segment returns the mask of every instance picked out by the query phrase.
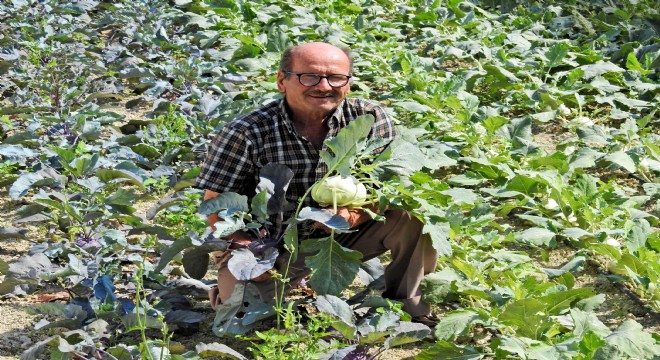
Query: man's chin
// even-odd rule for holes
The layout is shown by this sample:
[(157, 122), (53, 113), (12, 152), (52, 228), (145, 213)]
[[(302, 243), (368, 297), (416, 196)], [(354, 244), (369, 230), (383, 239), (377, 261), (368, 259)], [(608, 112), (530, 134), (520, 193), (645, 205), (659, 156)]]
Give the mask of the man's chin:
[(336, 97), (328, 97), (322, 98), (310, 97), (309, 99), (309, 103), (314, 105), (315, 106), (320, 106), (324, 108), (331, 109), (333, 109), (337, 107), (340, 102)]

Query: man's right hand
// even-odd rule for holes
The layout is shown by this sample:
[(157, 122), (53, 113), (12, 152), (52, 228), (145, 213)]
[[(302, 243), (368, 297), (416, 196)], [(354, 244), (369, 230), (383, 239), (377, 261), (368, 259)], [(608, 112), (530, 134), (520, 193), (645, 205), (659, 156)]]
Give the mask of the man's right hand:
[(232, 243), (228, 249), (236, 249), (245, 247), (251, 243), (254, 240), (252, 236), (243, 230), (239, 230), (230, 235), (225, 238), (231, 241)]

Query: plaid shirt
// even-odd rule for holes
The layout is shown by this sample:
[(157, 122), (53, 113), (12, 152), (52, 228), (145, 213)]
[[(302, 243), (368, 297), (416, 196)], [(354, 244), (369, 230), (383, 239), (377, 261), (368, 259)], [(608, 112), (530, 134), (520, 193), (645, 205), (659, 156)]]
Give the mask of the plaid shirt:
[[(294, 175), (286, 194), (287, 200), (296, 204), (308, 189), (328, 171), (327, 166), (320, 157), (320, 152), (310, 142), (298, 135), (286, 110), (284, 99), (268, 104), (252, 112), (239, 117), (225, 125), (215, 137), (210, 147), (196, 183), (196, 187), (220, 193), (227, 192), (234, 192), (253, 197), (259, 178), (259, 169), (270, 163), (284, 164), (293, 171)], [(361, 115), (372, 114), (376, 120), (368, 137), (391, 139), (397, 134), (392, 122), (381, 105), (363, 99), (347, 98), (337, 108), (327, 121), (329, 131), (326, 138), (335, 137), (341, 128), (345, 127), (350, 121)], [(313, 200), (308, 197), (304, 202), (306, 206), (313, 206)], [(329, 151), (325, 143), (322, 149)]]

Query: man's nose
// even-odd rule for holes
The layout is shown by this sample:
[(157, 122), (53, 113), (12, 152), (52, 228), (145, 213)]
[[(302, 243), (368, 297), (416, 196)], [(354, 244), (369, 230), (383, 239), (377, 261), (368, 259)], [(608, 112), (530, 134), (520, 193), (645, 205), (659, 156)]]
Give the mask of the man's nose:
[(315, 87), (325, 90), (330, 90), (334, 89), (330, 86), (329, 81), (327, 77), (322, 77), (319, 82)]

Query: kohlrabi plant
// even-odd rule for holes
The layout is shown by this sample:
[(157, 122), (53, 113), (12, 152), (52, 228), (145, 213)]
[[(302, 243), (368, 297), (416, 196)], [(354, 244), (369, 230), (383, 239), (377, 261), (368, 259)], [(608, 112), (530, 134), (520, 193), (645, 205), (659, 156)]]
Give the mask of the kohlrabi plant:
[(367, 190), (364, 184), (352, 176), (335, 175), (327, 178), (322, 182), (316, 183), (312, 188), (312, 197), (319, 205), (324, 207), (329, 206), (339, 206), (354, 207), (364, 205), (367, 199)]

